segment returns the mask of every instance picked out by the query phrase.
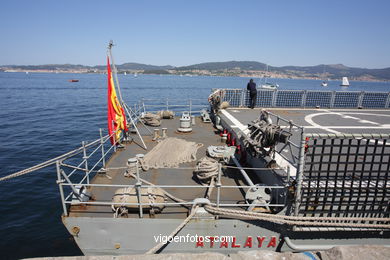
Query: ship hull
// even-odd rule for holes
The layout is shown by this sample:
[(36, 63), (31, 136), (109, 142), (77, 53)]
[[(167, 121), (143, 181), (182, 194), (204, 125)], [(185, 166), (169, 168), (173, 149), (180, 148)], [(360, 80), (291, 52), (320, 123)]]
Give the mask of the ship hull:
[[(377, 232), (342, 232), (338, 231), (298, 232), (287, 230), (283, 226), (259, 221), (247, 221), (232, 219), (196, 219), (189, 222), (177, 235), (177, 242), (173, 241), (164, 248), (162, 253), (192, 253), (215, 252), (227, 254), (248, 250), (294, 251), (294, 245), (301, 249), (330, 248), (337, 245), (362, 245), (366, 244), (387, 245), (389, 236), (386, 232), (379, 236)], [(67, 229), (71, 233), (82, 252), (86, 255), (114, 255), (143, 254), (160, 242), (160, 237), (168, 236), (183, 220), (177, 219), (157, 219), (113, 218), (64, 217), (63, 221)], [(220, 237), (218, 240), (200, 243), (200, 236)], [(293, 246), (287, 244), (283, 237), (290, 237)], [(221, 242), (221, 236), (226, 236), (227, 243)]]

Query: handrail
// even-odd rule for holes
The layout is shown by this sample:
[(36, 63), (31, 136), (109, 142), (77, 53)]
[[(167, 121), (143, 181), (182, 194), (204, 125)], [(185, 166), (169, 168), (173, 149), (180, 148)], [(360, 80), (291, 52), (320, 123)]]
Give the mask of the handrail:
[[(304, 107), (348, 108), (390, 108), (390, 92), (383, 92), (375, 91), (371, 92), (365, 91), (336, 91), (314, 90), (274, 90), (258, 89), (258, 107)], [(221, 89), (222, 95), (222, 101), (228, 101), (232, 107), (242, 107), (247, 105), (248, 99), (247, 89)]]
[[(201, 189), (215, 187), (217, 186), (213, 185), (159, 185), (156, 184), (152, 185), (141, 185), (138, 187), (146, 188), (150, 187), (167, 188), (203, 188)], [(133, 184), (129, 185), (130, 184), (124, 185), (126, 184), (85, 184), (82, 186), (91, 187), (112, 187), (123, 188), (134, 187), (137, 185)], [(245, 185), (222, 185), (219, 187), (224, 188), (252, 188), (255, 186)], [(287, 187), (283, 186), (278, 186), (266, 185), (260, 187), (265, 188), (269, 188), (284, 189)], [(70, 186), (73, 184), (68, 183), (64, 183), (62, 185), (66, 186)]]

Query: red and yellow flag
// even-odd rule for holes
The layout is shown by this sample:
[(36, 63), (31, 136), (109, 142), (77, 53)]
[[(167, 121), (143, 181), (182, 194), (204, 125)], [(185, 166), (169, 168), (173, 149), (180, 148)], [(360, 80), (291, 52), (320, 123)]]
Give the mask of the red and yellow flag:
[(127, 125), (126, 118), (123, 107), (121, 106), (117, 96), (114, 83), (110, 66), (110, 61), (108, 56), (107, 59), (107, 64), (108, 86), (108, 130), (110, 137), (115, 130), (116, 134), (111, 137), (111, 144), (115, 143), (120, 139), (123, 132), (128, 130)]

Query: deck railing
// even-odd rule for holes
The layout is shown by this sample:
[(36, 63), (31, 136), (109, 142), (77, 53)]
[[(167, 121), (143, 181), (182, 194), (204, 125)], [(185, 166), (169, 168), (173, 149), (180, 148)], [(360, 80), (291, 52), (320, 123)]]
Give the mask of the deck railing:
[[(143, 208), (149, 206), (151, 203), (142, 203), (140, 197), (138, 197), (138, 202), (134, 203), (113, 203), (107, 199), (101, 200), (90, 200), (88, 192), (91, 189), (105, 189), (103, 190), (111, 189), (113, 192), (109, 199), (114, 195), (115, 189), (122, 188), (133, 188), (137, 190), (139, 195), (141, 188), (157, 187), (164, 189), (173, 189), (177, 190), (194, 189), (208, 189), (212, 188), (216, 189), (216, 196), (214, 200), (210, 200), (211, 204), (220, 207), (239, 207), (243, 208), (254, 207), (277, 207), (281, 208), (286, 206), (287, 198), (281, 203), (273, 203), (267, 202), (261, 203), (257, 202), (253, 204), (247, 203), (223, 203), (221, 199), (221, 192), (225, 189), (255, 189), (260, 188), (254, 185), (223, 185), (221, 178), (223, 168), (236, 168), (232, 166), (227, 167), (220, 165), (220, 170), (215, 182), (208, 185), (158, 185), (145, 183), (140, 176), (138, 166), (136, 177), (134, 178), (135, 184), (94, 184), (90, 183), (90, 179), (95, 174), (105, 174), (111, 170), (119, 170), (119, 174), (124, 174), (127, 168), (126, 164), (120, 167), (110, 168), (104, 168), (106, 157), (116, 149), (115, 145), (110, 145), (108, 136), (101, 138), (102, 142), (89, 152), (85, 149), (82, 158), (76, 158), (72, 157), (62, 161), (57, 161), (57, 174), (58, 178), (57, 183), (59, 187), (64, 216), (67, 216), (69, 212), (69, 206), (74, 205), (105, 206), (109, 207), (116, 206), (135, 206), (139, 208), (138, 215), (143, 218)], [(195, 202), (192, 199), (187, 201), (177, 202), (152, 203), (154, 206), (177, 207), (183, 205), (193, 206)], [(286, 186), (278, 186), (261, 186), (262, 189), (286, 189)], [(189, 170), (189, 167), (182, 168), (171, 168), (171, 170)], [(101, 150), (101, 156), (96, 155)], [(110, 174), (104, 176), (111, 178)], [(108, 142), (109, 148), (105, 148)], [(87, 165), (93, 165), (90, 169)], [(193, 170), (197, 169), (193, 166)]]
[(154, 113), (163, 110), (170, 110), (176, 112), (183, 112), (187, 111), (191, 114), (199, 114), (203, 109), (207, 109), (209, 105), (206, 99), (196, 99), (192, 98), (188, 99), (171, 99), (167, 98), (163, 99), (150, 99), (142, 98), (134, 107), (134, 111), (139, 114), (143, 112), (150, 112)]
[[(274, 107), (303, 107), (312, 108), (316, 107), (327, 108), (390, 108), (390, 92), (341, 91), (301, 90), (257, 90), (257, 98), (256, 107), (263, 107), (267, 108)], [(227, 101), (233, 107), (245, 107), (249, 106), (249, 94), (247, 90), (243, 89), (223, 89), (223, 101)]]

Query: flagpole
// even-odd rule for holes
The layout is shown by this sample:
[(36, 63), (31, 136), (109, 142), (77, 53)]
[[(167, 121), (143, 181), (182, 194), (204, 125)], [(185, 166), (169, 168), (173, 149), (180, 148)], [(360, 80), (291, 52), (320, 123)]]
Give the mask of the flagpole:
[(115, 80), (119, 95), (121, 105), (124, 106), (123, 97), (122, 99), (121, 91), (118, 78), (117, 75), (117, 71), (114, 60), (112, 53), (112, 46), (114, 46), (113, 42), (111, 39), (108, 46), (109, 54), (111, 61), (113, 69), (114, 75)]
[(113, 69), (113, 72), (117, 87), (119, 95), (119, 102), (121, 103), (120, 105), (124, 108), (128, 115), (132, 125), (133, 125), (137, 133), (141, 140), (145, 150), (147, 150), (147, 147), (133, 119), (132, 116), (127, 109), (126, 105), (124, 102), (122, 97), (118, 79), (117, 75), (117, 71), (112, 53), (112, 46), (114, 46), (112, 39), (109, 43), (108, 48), (108, 54), (110, 57)]

